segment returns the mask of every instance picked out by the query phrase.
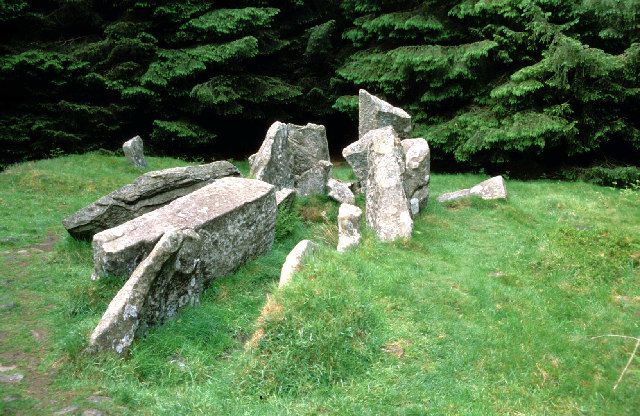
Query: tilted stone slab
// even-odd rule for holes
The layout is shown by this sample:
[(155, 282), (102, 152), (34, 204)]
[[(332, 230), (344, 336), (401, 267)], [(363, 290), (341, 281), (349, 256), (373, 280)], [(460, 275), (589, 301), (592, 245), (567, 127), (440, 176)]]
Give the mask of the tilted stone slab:
[(401, 141), (402, 146), (405, 154), (405, 164), (404, 183), (405, 193), (410, 203), (412, 215), (416, 215), (426, 204), (429, 196), (430, 168), (430, 149), (427, 141), (421, 137), (414, 139), (406, 139)]
[(294, 188), (293, 169), (293, 155), (288, 142), (289, 132), (289, 128), (287, 124), (279, 122), (275, 122), (270, 127), (267, 132), (266, 136), (258, 152), (249, 158), (250, 164), (250, 174), (257, 179), (272, 184), (279, 190), (286, 188)]
[(90, 338), (90, 348), (94, 350), (112, 349), (119, 354), (126, 352), (134, 339), (146, 333), (147, 328), (160, 324), (175, 316), (181, 307), (197, 304), (206, 284), (199, 257), (203, 240), (193, 229), (169, 231), (162, 236), (149, 255), (140, 263), (131, 276), (110, 303)]
[(275, 190), (273, 186), (261, 181), (242, 178), (229, 177), (219, 179), (210, 184), (163, 207), (116, 227), (97, 234), (93, 238), (94, 279), (108, 275), (129, 276), (141, 261), (146, 258), (161, 237), (168, 231), (189, 228), (198, 233), (202, 239), (202, 248), (200, 258), (204, 268), (203, 272), (210, 278), (230, 273), (243, 263), (269, 250), (272, 244), (275, 230), (276, 206)]
[(366, 134), (372, 136), (368, 154), (369, 168), (366, 190), (366, 216), (368, 225), (373, 229), (381, 240), (386, 241), (410, 237), (413, 229), (413, 221), (410, 213), (409, 202), (406, 196), (403, 183), (403, 178), (405, 170), (405, 159), (400, 140), (393, 127), (390, 126), (371, 131)]
[(143, 141), (140, 136), (135, 136), (135, 137), (125, 142), (122, 147), (126, 158), (137, 168), (144, 168), (148, 165), (144, 156), (144, 148)]
[(63, 225), (73, 237), (81, 239), (90, 239), (97, 233), (107, 229), (115, 227), (128, 221), (165, 205), (176, 199), (203, 187), (217, 179), (228, 176), (239, 176), (240, 173), (236, 167), (227, 161), (219, 161), (208, 164), (197, 166), (179, 167), (150, 172), (139, 177), (133, 182), (105, 196), (63, 220)]
[(295, 246), (287, 256), (281, 270), (279, 282), (279, 288), (283, 287), (290, 283), (295, 273), (301, 269), (306, 258), (316, 251), (319, 247), (317, 244), (309, 240), (302, 240)]
[(400, 136), (402, 138), (408, 138), (412, 129), (411, 116), (401, 108), (395, 107), (387, 102), (371, 94), (363, 89), (359, 89), (359, 139), (361, 139), (367, 132), (388, 126), (392, 126)]
[(502, 199), (507, 199), (507, 192), (506, 185), (502, 176), (496, 176), (482, 182), (470, 188), (460, 190), (443, 194), (442, 194), (437, 198), (438, 202), (450, 202), (473, 196), (479, 197), (485, 200)]

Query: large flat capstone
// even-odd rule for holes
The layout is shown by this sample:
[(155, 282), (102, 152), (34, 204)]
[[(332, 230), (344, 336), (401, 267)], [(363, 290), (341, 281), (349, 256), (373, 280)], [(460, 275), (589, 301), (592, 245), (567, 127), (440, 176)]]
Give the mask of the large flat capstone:
[(275, 187), (259, 180), (231, 177), (225, 177), (217, 180), (210, 184), (157, 209), (111, 229), (103, 231), (95, 235), (93, 241), (94, 273), (93, 279), (108, 275), (129, 276), (142, 260), (146, 258), (163, 235), (169, 231), (183, 229), (192, 229), (202, 238), (202, 245), (198, 256), (203, 267), (203, 273), (210, 278), (230, 273), (243, 263), (269, 250), (272, 246), (275, 229), (276, 209)]
[(133, 182), (105, 196), (63, 220), (63, 225), (73, 237), (83, 239), (90, 239), (96, 234), (104, 230), (110, 229), (165, 205), (176, 199), (203, 187), (217, 179), (228, 176), (239, 176), (240, 173), (236, 167), (227, 161), (220, 161), (198, 166), (179, 167), (150, 172), (139, 177)]

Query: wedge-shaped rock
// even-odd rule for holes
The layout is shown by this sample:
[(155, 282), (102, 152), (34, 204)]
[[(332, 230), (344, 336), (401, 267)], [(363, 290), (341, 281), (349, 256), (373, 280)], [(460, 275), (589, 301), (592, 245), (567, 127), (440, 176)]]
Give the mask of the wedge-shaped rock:
[(422, 138), (406, 139), (401, 141), (402, 146), (405, 154), (405, 166), (404, 183), (405, 193), (409, 199), (412, 215), (415, 215), (426, 205), (429, 194), (428, 186), (430, 181), (430, 149), (426, 140)]
[(274, 238), (276, 212), (275, 190), (273, 186), (261, 181), (242, 178), (229, 177), (220, 179), (186, 196), (180, 198), (165, 206), (114, 228), (96, 234), (93, 239), (94, 279), (107, 275), (129, 276), (141, 261), (148, 255), (164, 233), (172, 230), (190, 228), (199, 234), (202, 239), (202, 250), (199, 256), (206, 274), (209, 278), (230, 273), (243, 263), (269, 250)]
[(178, 198), (188, 194), (207, 185), (216, 179), (228, 176), (239, 176), (240, 173), (236, 167), (227, 161), (220, 161), (205, 165), (171, 168), (147, 173), (139, 177), (131, 184), (125, 186), (101, 198), (95, 202), (63, 220), (63, 224), (70, 234), (76, 238), (90, 239), (97, 233), (107, 229), (115, 227), (128, 221), (165, 205)]
[(192, 305), (197, 303), (206, 283), (199, 258), (202, 243), (202, 239), (193, 229), (169, 231), (162, 236), (149, 255), (140, 263), (126, 283), (112, 300), (102, 318), (90, 337), (90, 347), (96, 350), (112, 349), (119, 354), (126, 352), (135, 338), (144, 334), (149, 327), (164, 323), (168, 319), (174, 317), (179, 309), (186, 305)]
[(287, 188), (294, 188), (299, 195), (321, 194), (326, 192), (326, 184), (331, 166), (325, 127), (321, 125), (309, 123), (303, 126), (276, 122), (269, 129), (266, 137), (258, 152), (249, 157), (252, 175), (257, 179), (273, 184), (279, 190)]
[(507, 192), (506, 185), (502, 176), (496, 176), (482, 182), (473, 187), (443, 194), (437, 198), (438, 202), (447, 202), (454, 201), (472, 196), (476, 196), (485, 200), (500, 199), (507, 199)]
[(144, 156), (144, 150), (143, 141), (140, 136), (135, 136), (135, 137), (123, 143), (123, 151), (126, 157), (135, 167), (140, 168), (144, 168), (148, 165)]
[(299, 271), (302, 267), (306, 257), (310, 255), (318, 249), (318, 245), (310, 240), (302, 240), (295, 246), (287, 256), (281, 270), (279, 283), (279, 287), (286, 286), (291, 280), (295, 272)]
[(362, 211), (359, 207), (346, 203), (342, 203), (339, 209), (338, 218), (339, 238), (337, 248), (337, 252), (343, 252), (358, 245), (361, 239), (360, 228), (362, 220)]
[(387, 102), (369, 93), (363, 89), (359, 89), (359, 140), (369, 131), (388, 126), (392, 126), (402, 138), (408, 138), (412, 129), (411, 116), (401, 108), (395, 107)]
[(292, 208), (296, 195), (295, 190), (286, 188), (275, 192), (277, 207), (289, 210)]
[(410, 212), (409, 203), (404, 190), (403, 178), (405, 170), (405, 160), (400, 140), (393, 127), (389, 126), (384, 128), (370, 131), (366, 136), (371, 136), (371, 143), (368, 153), (369, 168), (366, 189), (366, 216), (368, 225), (373, 229), (381, 240), (386, 241), (411, 237), (413, 223)]
[(329, 197), (342, 204), (344, 203), (353, 205), (355, 202), (355, 197), (352, 191), (347, 183), (332, 178), (327, 181), (328, 195)]

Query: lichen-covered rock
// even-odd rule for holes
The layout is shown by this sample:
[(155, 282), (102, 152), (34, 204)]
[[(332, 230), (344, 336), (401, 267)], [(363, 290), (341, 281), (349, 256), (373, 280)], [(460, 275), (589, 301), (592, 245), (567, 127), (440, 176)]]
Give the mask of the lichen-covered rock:
[(339, 209), (338, 220), (339, 238), (337, 248), (337, 252), (343, 252), (358, 245), (361, 239), (360, 228), (362, 220), (362, 211), (359, 207), (346, 203), (342, 203)]
[(286, 188), (275, 192), (277, 193), (275, 194), (276, 200), (277, 207), (290, 210), (292, 208), (294, 200), (296, 195), (295, 190)]
[(107, 229), (112, 228), (165, 205), (176, 199), (203, 187), (217, 179), (228, 176), (239, 176), (240, 173), (236, 167), (227, 161), (220, 161), (198, 166), (179, 167), (146, 173), (138, 178), (133, 182), (105, 196), (63, 220), (63, 225), (73, 237), (83, 239), (90, 239), (97, 233)]
[(401, 141), (402, 146), (405, 154), (405, 171), (403, 180), (404, 182), (405, 193), (410, 201), (411, 211), (412, 215), (416, 215), (426, 204), (429, 196), (430, 166), (430, 149), (426, 140), (422, 138), (406, 139)]
[(279, 283), (279, 287), (282, 287), (288, 284), (291, 280), (295, 272), (300, 270), (306, 257), (310, 255), (317, 250), (318, 246), (317, 244), (309, 240), (302, 240), (295, 246), (287, 256), (281, 270)]
[(260, 150), (249, 158), (251, 173), (255, 178), (273, 184), (279, 190), (292, 187), (301, 196), (326, 192), (326, 182), (330, 170), (329, 153), (325, 127), (320, 125), (309, 123), (303, 126), (276, 122), (270, 128)]
[(410, 237), (413, 227), (409, 204), (404, 188), (403, 180), (405, 169), (405, 159), (399, 137), (393, 127), (389, 126), (371, 131), (364, 136), (371, 136), (371, 143), (368, 153), (369, 168), (366, 189), (366, 216), (368, 225), (373, 229), (381, 240), (387, 241)]
[(110, 303), (102, 318), (90, 337), (90, 346), (95, 350), (111, 349), (120, 354), (126, 352), (135, 338), (145, 333), (148, 327), (160, 324), (176, 315), (178, 310), (184, 306), (198, 303), (206, 282), (203, 274), (199, 257), (203, 240), (193, 229), (171, 230), (162, 236), (149, 255), (138, 266), (124, 285)]
[(93, 240), (94, 278), (98, 278), (106, 275), (129, 276), (136, 267), (151, 251), (161, 237), (168, 231), (189, 228), (198, 233), (202, 239), (202, 249), (200, 256), (205, 275), (209, 278), (230, 273), (243, 263), (269, 250), (272, 244), (275, 230), (276, 208), (275, 190), (273, 186), (259, 180), (231, 177), (219, 179), (210, 184), (176, 200), (167, 205), (118, 226), (95, 235)]
[(472, 196), (477, 196), (485, 200), (502, 199), (507, 199), (507, 192), (506, 185), (502, 176), (496, 176), (482, 182), (470, 188), (447, 193), (441, 195), (437, 198), (438, 202), (449, 202), (454, 201)]
[(331, 198), (340, 203), (344, 203), (353, 205), (355, 202), (355, 197), (348, 184), (338, 180), (331, 178), (327, 181), (328, 196)]
[(144, 150), (143, 141), (140, 136), (135, 136), (135, 137), (125, 142), (122, 147), (126, 158), (137, 168), (144, 168), (148, 165), (144, 156)]
[(359, 94), (359, 139), (365, 136), (366, 132), (388, 126), (392, 126), (401, 138), (408, 138), (412, 129), (411, 116), (401, 108), (395, 107), (387, 102), (369, 93), (365, 89), (360, 89)]
[(280, 122), (275, 122), (270, 127), (267, 132), (266, 136), (258, 152), (250, 157), (250, 174), (257, 179), (271, 184), (275, 186), (277, 190), (294, 187), (293, 172), (293, 155), (290, 148), (288, 140), (289, 134), (289, 129), (288, 125)]

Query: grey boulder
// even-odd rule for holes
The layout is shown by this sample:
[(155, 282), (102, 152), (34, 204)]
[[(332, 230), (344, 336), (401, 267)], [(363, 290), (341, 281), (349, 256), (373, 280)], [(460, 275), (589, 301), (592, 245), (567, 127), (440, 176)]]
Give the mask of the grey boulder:
[(140, 136), (135, 136), (135, 137), (125, 142), (122, 147), (126, 158), (137, 168), (144, 168), (148, 165), (144, 156), (144, 150), (143, 141)]
[(412, 215), (416, 215), (426, 204), (429, 196), (430, 168), (430, 149), (426, 140), (422, 138), (406, 139), (401, 141), (405, 156), (405, 171), (403, 179), (404, 183), (405, 193), (409, 199)]
[(393, 127), (388, 126), (368, 132), (366, 136), (370, 136), (371, 143), (368, 153), (369, 167), (366, 188), (366, 216), (368, 225), (373, 229), (381, 240), (386, 241), (410, 237), (413, 229), (413, 222), (410, 211), (409, 202), (405, 193), (403, 181), (405, 170), (405, 159), (400, 139)]
[(204, 165), (196, 166), (180, 167), (150, 172), (139, 177), (133, 182), (105, 196), (63, 220), (63, 225), (73, 237), (83, 239), (90, 239), (99, 232), (114, 227), (165, 205), (176, 199), (203, 187), (217, 179), (228, 176), (239, 176), (240, 173), (236, 167), (227, 161), (220, 161)]
[(276, 212), (276, 202), (274, 186), (261, 181), (243, 178), (227, 177), (217, 180), (206, 186), (178, 199), (163, 207), (143, 215), (118, 226), (96, 234), (93, 239), (94, 279), (109, 275), (128, 277), (142, 260), (146, 258), (163, 235), (169, 231), (189, 228), (194, 230), (202, 239), (202, 249), (199, 256), (205, 275), (210, 278), (230, 273), (243, 263), (269, 250), (274, 239)]
[(470, 188), (447, 193), (441, 195), (436, 199), (440, 202), (449, 202), (472, 196), (477, 196), (484, 200), (505, 199), (507, 198), (507, 191), (505, 182), (502, 176), (495, 176), (476, 185)]
[(361, 239), (360, 228), (362, 220), (362, 211), (359, 207), (346, 203), (342, 203), (339, 209), (338, 220), (339, 238), (337, 248), (337, 252), (344, 252), (349, 249), (358, 245)]
[(327, 182), (328, 196), (338, 202), (342, 204), (344, 203), (353, 205), (355, 202), (355, 198), (354, 194), (347, 183), (331, 178)]

